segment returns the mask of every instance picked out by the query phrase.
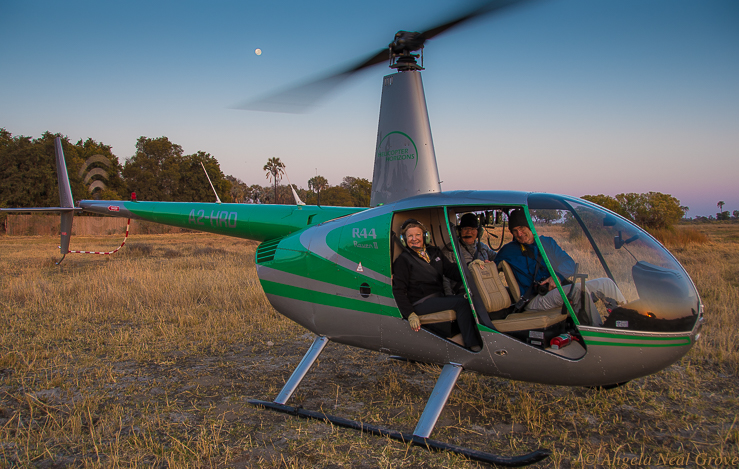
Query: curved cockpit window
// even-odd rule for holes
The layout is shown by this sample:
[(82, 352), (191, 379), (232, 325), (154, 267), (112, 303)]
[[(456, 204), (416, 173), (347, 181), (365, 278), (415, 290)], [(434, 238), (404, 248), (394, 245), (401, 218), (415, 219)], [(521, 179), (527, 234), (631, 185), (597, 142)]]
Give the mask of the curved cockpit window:
[(662, 332), (692, 331), (699, 314), (699, 298), (694, 286), (683, 268), (668, 251), (643, 230), (632, 223), (598, 206), (577, 199), (546, 194), (532, 194), (529, 198), (529, 209), (534, 226), (538, 235), (552, 237), (579, 265), (578, 272), (587, 275), (587, 280), (611, 278), (624, 297), (620, 302), (610, 298), (591, 298), (600, 320), (596, 316), (591, 325), (607, 328)]

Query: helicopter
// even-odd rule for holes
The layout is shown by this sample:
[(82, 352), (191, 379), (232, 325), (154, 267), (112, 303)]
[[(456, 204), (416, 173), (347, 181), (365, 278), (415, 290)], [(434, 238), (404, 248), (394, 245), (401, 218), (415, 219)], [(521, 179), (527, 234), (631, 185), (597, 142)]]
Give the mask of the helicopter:
[[(672, 254), (643, 229), (619, 215), (593, 203), (572, 196), (520, 191), (442, 191), (422, 81), (424, 42), (468, 20), (498, 11), (516, 2), (491, 2), (423, 32), (398, 31), (389, 45), (345, 71), (243, 106), (248, 109), (269, 110), (290, 103), (295, 96), (317, 95), (359, 71), (387, 62), (393, 73), (383, 77), (370, 208), (317, 206), (171, 202), (88, 200), (74, 204), (60, 138), (54, 141), (61, 207), (19, 208), (4, 211), (51, 211), (61, 213), (61, 255), (68, 255), (75, 211), (147, 221), (257, 241), (256, 270), (262, 287), (274, 310), (318, 335), (274, 401), (250, 400), (253, 405), (306, 418), (315, 418), (433, 449), (453, 451), (491, 464), (515, 466), (535, 463), (550, 455), (544, 448), (512, 458), (461, 448), (429, 438), (462, 371), (549, 385), (611, 387), (657, 372), (682, 358), (699, 339), (704, 307), (692, 280)], [(441, 367), (440, 375), (412, 435), (286, 405), (330, 341)], [(464, 346), (456, 336), (446, 337), (426, 326), (455, 320), (453, 310), (421, 317), (422, 330), (414, 332), (400, 311), (393, 293), (393, 262), (405, 249), (400, 239), (402, 225), (411, 218), (426, 226), (428, 243), (442, 249), (455, 261), (462, 280), (461, 290), (474, 314), (475, 332), (483, 347), (476, 351)], [(506, 314), (522, 295), (515, 278), (504, 265), (482, 269), (462, 261), (459, 227), (463, 215), (473, 214), (479, 223), (478, 236), (494, 236), (504, 244), (507, 221), (515, 209), (521, 211), (563, 302), (554, 310)], [(540, 236), (552, 237), (579, 265), (571, 283), (591, 278), (608, 278), (616, 284), (627, 302), (605, 308), (587, 300), (576, 308), (543, 248)], [(574, 340), (566, 346), (553, 345), (551, 339), (565, 333)]]

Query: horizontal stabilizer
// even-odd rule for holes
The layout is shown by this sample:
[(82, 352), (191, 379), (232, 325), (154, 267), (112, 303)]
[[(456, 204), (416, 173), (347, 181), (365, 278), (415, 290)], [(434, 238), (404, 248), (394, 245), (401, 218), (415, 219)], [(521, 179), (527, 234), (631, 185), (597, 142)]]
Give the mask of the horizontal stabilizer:
[(0, 212), (81, 212), (84, 210), (81, 208), (73, 207), (69, 208), (65, 207), (28, 207), (26, 208), (0, 208)]

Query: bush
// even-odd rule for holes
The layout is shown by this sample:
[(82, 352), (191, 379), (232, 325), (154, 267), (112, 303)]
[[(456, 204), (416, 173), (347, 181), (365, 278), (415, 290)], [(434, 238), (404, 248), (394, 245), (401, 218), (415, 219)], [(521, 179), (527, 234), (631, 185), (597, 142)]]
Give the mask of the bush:
[(684, 213), (680, 205), (680, 201), (671, 195), (658, 192), (649, 192), (644, 194), (628, 193), (617, 194), (615, 198), (610, 196), (600, 194), (596, 196), (586, 195), (582, 198), (614, 211), (644, 228), (657, 229), (666, 229), (680, 221)]

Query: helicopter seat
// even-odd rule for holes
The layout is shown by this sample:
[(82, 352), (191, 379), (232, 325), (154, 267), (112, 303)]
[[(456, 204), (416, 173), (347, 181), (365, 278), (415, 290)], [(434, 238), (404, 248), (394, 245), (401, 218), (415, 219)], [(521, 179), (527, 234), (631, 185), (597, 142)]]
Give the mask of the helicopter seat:
[[(526, 311), (519, 313), (510, 314), (503, 319), (493, 320), (492, 322), (496, 329), (501, 332), (514, 332), (534, 330), (546, 330), (566, 320), (568, 314), (563, 314), (561, 308), (544, 311)], [(498, 266), (498, 270), (503, 273), (510, 295), (509, 301), (517, 302), (521, 295), (518, 283), (509, 264), (505, 261), (501, 261)]]
[(503, 273), (509, 293), (512, 298), (513, 303), (517, 302), (520, 298), (521, 295), (519, 286), (517, 281), (509, 264), (505, 261), (501, 261), (498, 265), (498, 270)]
[[(455, 310), (450, 309), (424, 315), (419, 315), (419, 321), (423, 325), (454, 321), (456, 320), (456, 314)], [(447, 337), (447, 339), (459, 345), (464, 346), (461, 332), (451, 337)]]
[(511, 299), (501, 280), (498, 268), (492, 263), (484, 264), (474, 263), (469, 265), (470, 272), (482, 300), (488, 313), (494, 313), (508, 308), (511, 304)]

